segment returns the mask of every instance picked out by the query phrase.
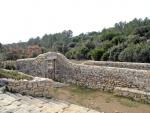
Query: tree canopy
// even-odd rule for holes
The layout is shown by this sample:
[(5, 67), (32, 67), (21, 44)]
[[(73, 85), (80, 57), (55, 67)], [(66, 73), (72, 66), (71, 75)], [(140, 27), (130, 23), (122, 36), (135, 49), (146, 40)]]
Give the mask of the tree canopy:
[(93, 32), (81, 33), (81, 34), (77, 36), (73, 36), (73, 32), (70, 30), (64, 30), (63, 32), (52, 34), (46, 34), (42, 37), (31, 38), (26, 42), (21, 42), (12, 44), (4, 45), (0, 44), (0, 59), (7, 60), (14, 60), (20, 58), (34, 57), (38, 55), (39, 54), (49, 51), (54, 51), (63, 53), (67, 58), (72, 59), (76, 59), (80, 60), (82, 59), (103, 60), (119, 61), (136, 62), (150, 62), (150, 19), (148, 18), (142, 19), (138, 19), (136, 18), (129, 22), (120, 22), (113, 25), (115, 26), (108, 28), (104, 28), (101, 32), (91, 31)]

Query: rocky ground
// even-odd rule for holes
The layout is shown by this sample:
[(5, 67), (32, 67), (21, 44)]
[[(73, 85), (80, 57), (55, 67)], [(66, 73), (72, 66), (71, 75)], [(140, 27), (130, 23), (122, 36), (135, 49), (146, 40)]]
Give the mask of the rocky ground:
[(0, 113), (100, 113), (100, 112), (87, 108), (83, 107), (73, 104), (71, 104), (64, 102), (51, 99), (39, 98), (34, 98), (30, 96), (25, 96), (18, 94), (14, 94), (6, 92), (4, 94), (2, 90), (0, 93)]

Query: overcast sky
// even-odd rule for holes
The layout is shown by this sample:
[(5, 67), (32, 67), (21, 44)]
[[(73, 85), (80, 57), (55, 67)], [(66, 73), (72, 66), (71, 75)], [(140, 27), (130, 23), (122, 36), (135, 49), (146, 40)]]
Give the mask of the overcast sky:
[(64, 30), (72, 29), (74, 35), (77, 35), (83, 32), (85, 33), (91, 31), (101, 31), (104, 27), (107, 28), (113, 26), (116, 22), (123, 21), (129, 21), (135, 18), (141, 18), (150, 17), (150, 0), (0, 0), (0, 42), (4, 44), (9, 43), (23, 41), (27, 41), (29, 38), (38, 36), (42, 37), (45, 33), (49, 34), (52, 33), (61, 32)]

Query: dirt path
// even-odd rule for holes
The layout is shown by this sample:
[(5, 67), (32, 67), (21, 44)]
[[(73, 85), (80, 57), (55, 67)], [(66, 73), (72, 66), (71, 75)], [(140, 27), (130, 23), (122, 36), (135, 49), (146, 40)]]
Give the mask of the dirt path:
[(56, 88), (54, 92), (54, 97), (61, 100), (67, 101), (71, 103), (81, 105), (86, 107), (96, 109), (94, 110), (102, 111), (106, 113), (150, 113), (150, 105), (148, 104), (140, 103), (130, 100), (126, 98), (121, 97), (117, 97), (113, 95), (110, 93), (106, 93), (99, 91), (92, 90), (79, 87), (73, 86), (69, 86), (69, 87), (57, 90)]

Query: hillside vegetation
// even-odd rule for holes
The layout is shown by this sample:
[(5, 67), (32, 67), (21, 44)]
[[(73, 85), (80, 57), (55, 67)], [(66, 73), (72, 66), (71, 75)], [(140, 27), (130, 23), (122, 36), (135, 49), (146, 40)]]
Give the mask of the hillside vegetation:
[(136, 19), (136, 18), (129, 22), (120, 22), (115, 24), (114, 27), (109, 28), (105, 29), (105, 28), (100, 32), (95, 32), (97, 31), (85, 33), (83, 33), (77, 36), (73, 36), (73, 32), (70, 30), (66, 31), (66, 30), (60, 33), (50, 34), (46, 34), (42, 37), (30, 38), (29, 41), (25, 42), (21, 42), (12, 44), (4, 45), (0, 44), (0, 59), (3, 60), (15, 60), (19, 58), (35, 57), (39, 54), (49, 51), (57, 51), (63, 53), (67, 58), (72, 59), (76, 59), (80, 60), (84, 59), (101, 60), (108, 61), (106, 60), (115, 61), (137, 62), (150, 62), (150, 19), (146, 18), (142, 20), (143, 19)]

